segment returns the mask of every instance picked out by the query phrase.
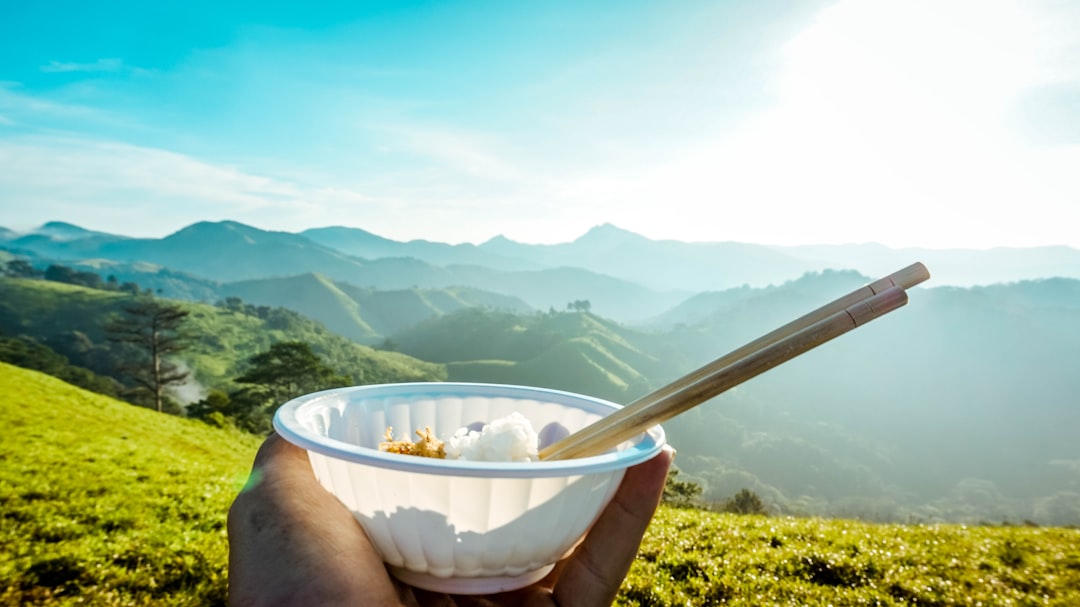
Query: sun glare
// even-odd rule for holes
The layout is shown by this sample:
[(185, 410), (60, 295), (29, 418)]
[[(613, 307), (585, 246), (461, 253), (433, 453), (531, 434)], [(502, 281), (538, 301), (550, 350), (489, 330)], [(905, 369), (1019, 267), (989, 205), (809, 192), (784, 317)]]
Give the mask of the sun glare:
[[(1047, 225), (1030, 204), (1050, 212), (1064, 209), (1066, 199), (1079, 193), (1053, 168), (1076, 158), (1076, 149), (1045, 150), (1027, 147), (1008, 127), (1005, 116), (1021, 92), (1051, 78), (1041, 63), (1035, 16), (1013, 1), (957, 1), (844, 0), (825, 10), (784, 49), (785, 67), (779, 82), (780, 102), (744, 123), (733, 135), (700, 147), (637, 180), (635, 194), (644, 206), (650, 198), (698, 208), (719, 208), (727, 224), (738, 224), (744, 237), (766, 243), (878, 241), (898, 247), (916, 240), (920, 246), (983, 247), (1003, 243), (1038, 243)], [(685, 230), (688, 212), (672, 215), (668, 230)], [(695, 239), (716, 239), (717, 234), (702, 225)], [(1059, 229), (1059, 242), (1072, 238)]]

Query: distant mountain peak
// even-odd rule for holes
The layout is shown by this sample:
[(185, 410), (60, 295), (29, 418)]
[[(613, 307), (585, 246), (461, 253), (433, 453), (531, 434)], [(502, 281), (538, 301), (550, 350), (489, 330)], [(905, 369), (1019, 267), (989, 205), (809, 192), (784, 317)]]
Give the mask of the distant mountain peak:
[(517, 244), (516, 242), (501, 234), (499, 234), (482, 243), (482, 245), (488, 245), (513, 244)]
[(85, 232), (89, 231), (79, 226), (67, 222), (57, 221), (49, 221), (38, 228), (39, 231), (46, 230), (67, 230), (81, 232)]
[(34, 234), (47, 237), (57, 241), (70, 241), (99, 236), (104, 236), (116, 238), (124, 238), (124, 237), (97, 231), (90, 230), (67, 222), (57, 221), (49, 221), (30, 232)]
[(642, 235), (618, 227), (610, 223), (603, 223), (592, 228), (582, 236), (578, 238), (575, 242), (607, 245), (620, 244), (631, 242), (640, 242), (649, 240)]
[(298, 233), (317, 242), (327, 241), (339, 244), (350, 242), (357, 243), (398, 244), (398, 242), (360, 228), (341, 226), (340, 225), (308, 229)]
[(200, 221), (189, 225), (175, 232), (166, 238), (200, 236), (230, 233), (239, 233), (243, 234), (252, 233), (258, 233), (262, 230), (231, 220), (225, 220), (221, 221)]

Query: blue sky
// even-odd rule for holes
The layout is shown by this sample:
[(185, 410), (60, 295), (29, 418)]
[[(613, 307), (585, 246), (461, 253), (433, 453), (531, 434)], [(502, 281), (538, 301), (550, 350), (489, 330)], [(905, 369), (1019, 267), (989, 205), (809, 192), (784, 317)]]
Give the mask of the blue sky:
[(880, 242), (891, 246), (972, 247), (1080, 244), (1080, 3), (1057, 0), (849, 0), (802, 2), (438, 2), (242, 3), (26, 2), (5, 8), (0, 34), (0, 225), (22, 231), (52, 219), (133, 236), (163, 236), (196, 221), (232, 219), (267, 229), (294, 231), (330, 225), (356, 226), (391, 238), (479, 242), (500, 234), (526, 242), (563, 242), (605, 221), (653, 238), (778, 244)]

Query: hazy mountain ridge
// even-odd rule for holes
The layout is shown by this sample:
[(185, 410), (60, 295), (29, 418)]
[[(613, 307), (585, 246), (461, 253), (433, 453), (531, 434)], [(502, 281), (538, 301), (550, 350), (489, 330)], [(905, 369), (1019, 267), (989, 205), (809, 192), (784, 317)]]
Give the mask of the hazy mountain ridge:
[[(437, 251), (468, 250), (471, 255), (481, 252), (491, 255), (487, 260), (477, 256), (475, 264), (500, 267), (511, 259), (542, 267), (574, 266), (640, 284), (655, 290), (684, 292), (722, 290), (743, 285), (766, 286), (795, 278), (807, 272), (828, 269), (851, 269), (868, 276), (883, 276), (918, 259), (933, 268), (936, 285), (970, 286), (1054, 277), (1080, 278), (1080, 250), (1066, 246), (1004, 247), (979, 249), (892, 248), (873, 243), (785, 246), (732, 242), (686, 242), (671, 240), (653, 240), (609, 224), (594, 227), (572, 242), (539, 245), (521, 243), (499, 236), (478, 245), (442, 245)], [(385, 242), (383, 255), (412, 256), (438, 264), (455, 264), (453, 255), (442, 258), (422, 248), (434, 244), (424, 241), (399, 242), (381, 238)], [(373, 258), (378, 255), (378, 249), (366, 249)]]
[[(673, 429), (691, 424), (716, 426), (700, 416), (743, 419), (747, 430), (732, 443), (742, 446), (760, 431), (780, 441), (809, 436), (807, 431), (822, 423), (843, 429), (845, 434), (869, 441), (889, 466), (875, 471), (885, 482), (876, 507), (894, 513), (905, 511), (898, 504), (928, 503), (924, 509), (906, 509), (921, 516), (934, 516), (933, 503), (954, 519), (962, 514), (940, 504), (975, 481), (1010, 505), (1009, 517), (1033, 516), (1038, 503), (1061, 493), (1077, 495), (1072, 502), (1080, 518), (1080, 475), (1056, 462), (1077, 460), (1080, 454), (1072, 429), (1080, 425), (1080, 411), (1075, 407), (1078, 384), (1074, 361), (1080, 360), (1080, 310), (1070, 296), (1080, 285), (1070, 278), (968, 289), (951, 287), (915, 289), (906, 307), (745, 384), (742, 388), (700, 408), (695, 417), (674, 421)], [(771, 305), (761, 299), (744, 308), (728, 306), (723, 314), (672, 337), (697, 364), (714, 356), (718, 345), (723, 351), (746, 340), (732, 337), (733, 332), (755, 336), (779, 323), (780, 304), (798, 298), (776, 294)], [(786, 492), (792, 487), (766, 480), (777, 471), (764, 470), (739, 447), (716, 443), (711, 457), (738, 463), (767, 487)], [(1042, 305), (1034, 294), (1049, 290), (1072, 305)], [(830, 494), (819, 488), (808, 497), (836, 502), (856, 497)], [(708, 475), (717, 462), (702, 460), (696, 473)], [(848, 289), (836, 285), (822, 302)], [(759, 411), (748, 423), (745, 417), (752, 407)], [(705, 455), (697, 445), (684, 450)], [(862, 457), (855, 452), (848, 460), (855, 463)], [(788, 429), (778, 427), (779, 420), (788, 420)], [(827, 450), (835, 451), (843, 444), (836, 442)], [(803, 429), (792, 435), (790, 424)], [(804, 298), (804, 310), (815, 305)]]
[(829, 245), (773, 247), (779, 251), (816, 262), (822, 266), (835, 269), (853, 269), (870, 276), (885, 275), (915, 260), (921, 261), (932, 269), (934, 284), (966, 287), (1056, 277), (1080, 278), (1080, 249), (1062, 246), (1018, 247), (999, 247), (987, 249), (963, 249), (889, 248), (879, 244), (867, 243), (855, 245)]
[(587, 299), (609, 316), (623, 320), (652, 316), (677, 302), (681, 295), (659, 293), (637, 284), (577, 268), (548, 268), (532, 271), (502, 271), (475, 265), (438, 266), (410, 257), (388, 257), (367, 261), (320, 245), (300, 235), (282, 232), (268, 232), (233, 222), (199, 222), (161, 239), (129, 239), (100, 242), (94, 237), (75, 240), (58, 241), (40, 233), (2, 243), (13, 252), (26, 251), (38, 257), (70, 262), (99, 258), (130, 263), (139, 261), (157, 264), (213, 281), (226, 282), (286, 277), (317, 272), (335, 281), (380, 289), (474, 287), (521, 299), (534, 308), (564, 307), (569, 301)]
[(670, 240), (653, 240), (608, 224), (593, 228), (573, 242), (548, 245), (527, 245), (504, 239), (493, 239), (481, 245), (483, 249), (549, 266), (575, 266), (602, 274), (637, 282), (656, 290), (687, 292), (724, 289), (741, 285), (762, 286), (793, 278), (808, 271), (826, 269), (824, 264), (805, 261), (761, 245), (731, 242), (685, 242)]
[(453, 245), (425, 240), (415, 240), (404, 242), (387, 239), (358, 228), (335, 226), (331, 227), (309, 229), (299, 233), (314, 242), (350, 255), (367, 259), (377, 259), (391, 257), (412, 257), (438, 266), (457, 265), (478, 265), (505, 271), (538, 269), (542, 266), (521, 259), (505, 257), (469, 243)]
[[(247, 280), (316, 272), (358, 286), (391, 289), (418, 287), (475, 286), (522, 298), (535, 308), (560, 307), (567, 301), (584, 298), (603, 305), (596, 310), (620, 321), (634, 321), (661, 314), (681, 297), (742, 286), (769, 286), (793, 279), (809, 271), (849, 268), (867, 276), (881, 276), (920, 259), (932, 269), (935, 286), (970, 286), (1055, 277), (1080, 278), (1080, 250), (1063, 246), (976, 250), (964, 249), (891, 248), (876, 244), (781, 246), (731, 242), (686, 242), (650, 239), (609, 224), (594, 227), (573, 242), (545, 245), (523, 244), (498, 236), (478, 245), (456, 245), (420, 240), (398, 242), (358, 228), (336, 227), (308, 229), (300, 233), (268, 232), (232, 221), (196, 223), (162, 239), (137, 239), (89, 231), (55, 221), (25, 235), (0, 234), (0, 246), (12, 251), (71, 261), (95, 257), (123, 261), (148, 261), (217, 281)], [(594, 275), (618, 280), (622, 290), (640, 289), (631, 307), (620, 296), (605, 302), (606, 290), (583, 285), (573, 276), (518, 274), (573, 266)], [(537, 293), (517, 293), (492, 287), (539, 278), (550, 280), (544, 297)]]

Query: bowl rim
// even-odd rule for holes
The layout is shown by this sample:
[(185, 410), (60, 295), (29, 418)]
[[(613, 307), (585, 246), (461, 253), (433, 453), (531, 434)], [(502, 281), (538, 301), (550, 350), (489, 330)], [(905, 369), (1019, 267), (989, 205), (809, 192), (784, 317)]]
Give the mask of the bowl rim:
[(581, 407), (588, 411), (605, 415), (622, 407), (617, 404), (591, 396), (566, 391), (521, 385), (466, 382), (407, 382), (344, 387), (315, 392), (292, 399), (281, 406), (273, 416), (273, 427), (282, 438), (311, 452), (346, 461), (388, 469), (425, 474), (477, 477), (531, 478), (592, 474), (624, 469), (652, 458), (665, 446), (666, 436), (661, 426), (657, 425), (632, 440), (633, 444), (623, 449), (589, 457), (563, 460), (528, 462), (496, 462), (436, 459), (388, 453), (330, 438), (307, 429), (299, 418), (308, 410), (337, 401), (343, 397), (368, 396), (381, 398), (402, 394), (463, 395), (530, 398)]

